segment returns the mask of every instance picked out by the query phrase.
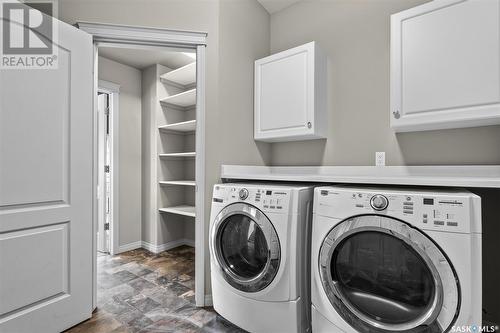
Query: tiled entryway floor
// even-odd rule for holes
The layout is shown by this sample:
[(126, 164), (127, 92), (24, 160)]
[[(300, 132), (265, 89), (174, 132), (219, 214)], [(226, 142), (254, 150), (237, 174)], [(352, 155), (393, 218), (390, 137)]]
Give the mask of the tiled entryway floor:
[(219, 316), (212, 308), (197, 308), (194, 304), (194, 248), (183, 246), (158, 254), (154, 254), (142, 249), (126, 252), (115, 256), (99, 255), (97, 261), (97, 287), (97, 309), (90, 319), (70, 329), (68, 333), (112, 333), (186, 332), (245, 332)]

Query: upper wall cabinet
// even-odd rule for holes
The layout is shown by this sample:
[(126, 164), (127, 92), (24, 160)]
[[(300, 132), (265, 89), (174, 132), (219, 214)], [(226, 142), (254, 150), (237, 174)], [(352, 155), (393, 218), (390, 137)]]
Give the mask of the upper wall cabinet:
[(286, 141), (316, 139), (326, 137), (327, 128), (326, 105), (326, 75), (327, 67), (326, 58), (315, 42), (311, 42), (255, 61), (254, 140), (267, 141)]
[(500, 124), (500, 67), (499, 0), (441, 0), (432, 2), (392, 15), (391, 20), (391, 126), (398, 132), (481, 126)]

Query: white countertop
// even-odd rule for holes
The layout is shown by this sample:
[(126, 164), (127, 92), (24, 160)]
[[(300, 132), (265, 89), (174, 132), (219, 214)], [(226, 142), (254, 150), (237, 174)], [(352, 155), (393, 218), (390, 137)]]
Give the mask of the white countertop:
[(272, 166), (221, 165), (221, 178), (228, 180), (247, 180), (307, 182), (372, 184), (434, 186), (473, 187), (500, 188), (500, 165), (482, 166), (387, 166), (380, 167), (372, 166)]

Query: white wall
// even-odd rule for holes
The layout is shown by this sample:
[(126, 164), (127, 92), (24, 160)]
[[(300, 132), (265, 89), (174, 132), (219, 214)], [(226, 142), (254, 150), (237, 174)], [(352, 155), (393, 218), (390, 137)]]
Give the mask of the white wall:
[(108, 59), (103, 57), (99, 57), (98, 66), (98, 79), (112, 82), (120, 85), (119, 102), (119, 163), (119, 211), (117, 215), (117, 219), (119, 226), (119, 246), (141, 241), (141, 117), (141, 72), (134, 68)]
[(395, 134), (389, 125), (389, 83), (390, 15), (425, 2), (427, 0), (339, 0), (321, 1), (314, 0), (299, 2), (271, 16), (271, 51), (276, 52), (314, 40), (322, 46), (329, 58), (328, 82), (329, 116), (329, 134), (327, 140), (320, 140), (272, 144), (272, 165), (374, 165), (375, 151), (386, 151), (387, 165), (454, 164), (500, 164), (500, 126)]

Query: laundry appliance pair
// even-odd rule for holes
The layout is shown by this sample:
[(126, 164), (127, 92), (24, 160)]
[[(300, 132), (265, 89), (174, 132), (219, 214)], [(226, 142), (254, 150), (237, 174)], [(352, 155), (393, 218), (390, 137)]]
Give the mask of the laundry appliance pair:
[(478, 327), (481, 323), (481, 203), (479, 197), (465, 190), (425, 190), (343, 186), (316, 187), (301, 185), (243, 184), (221, 184), (214, 187), (210, 231), (210, 248), (213, 303), (216, 311), (231, 322), (250, 332), (388, 332), (447, 332), (456, 327)]

